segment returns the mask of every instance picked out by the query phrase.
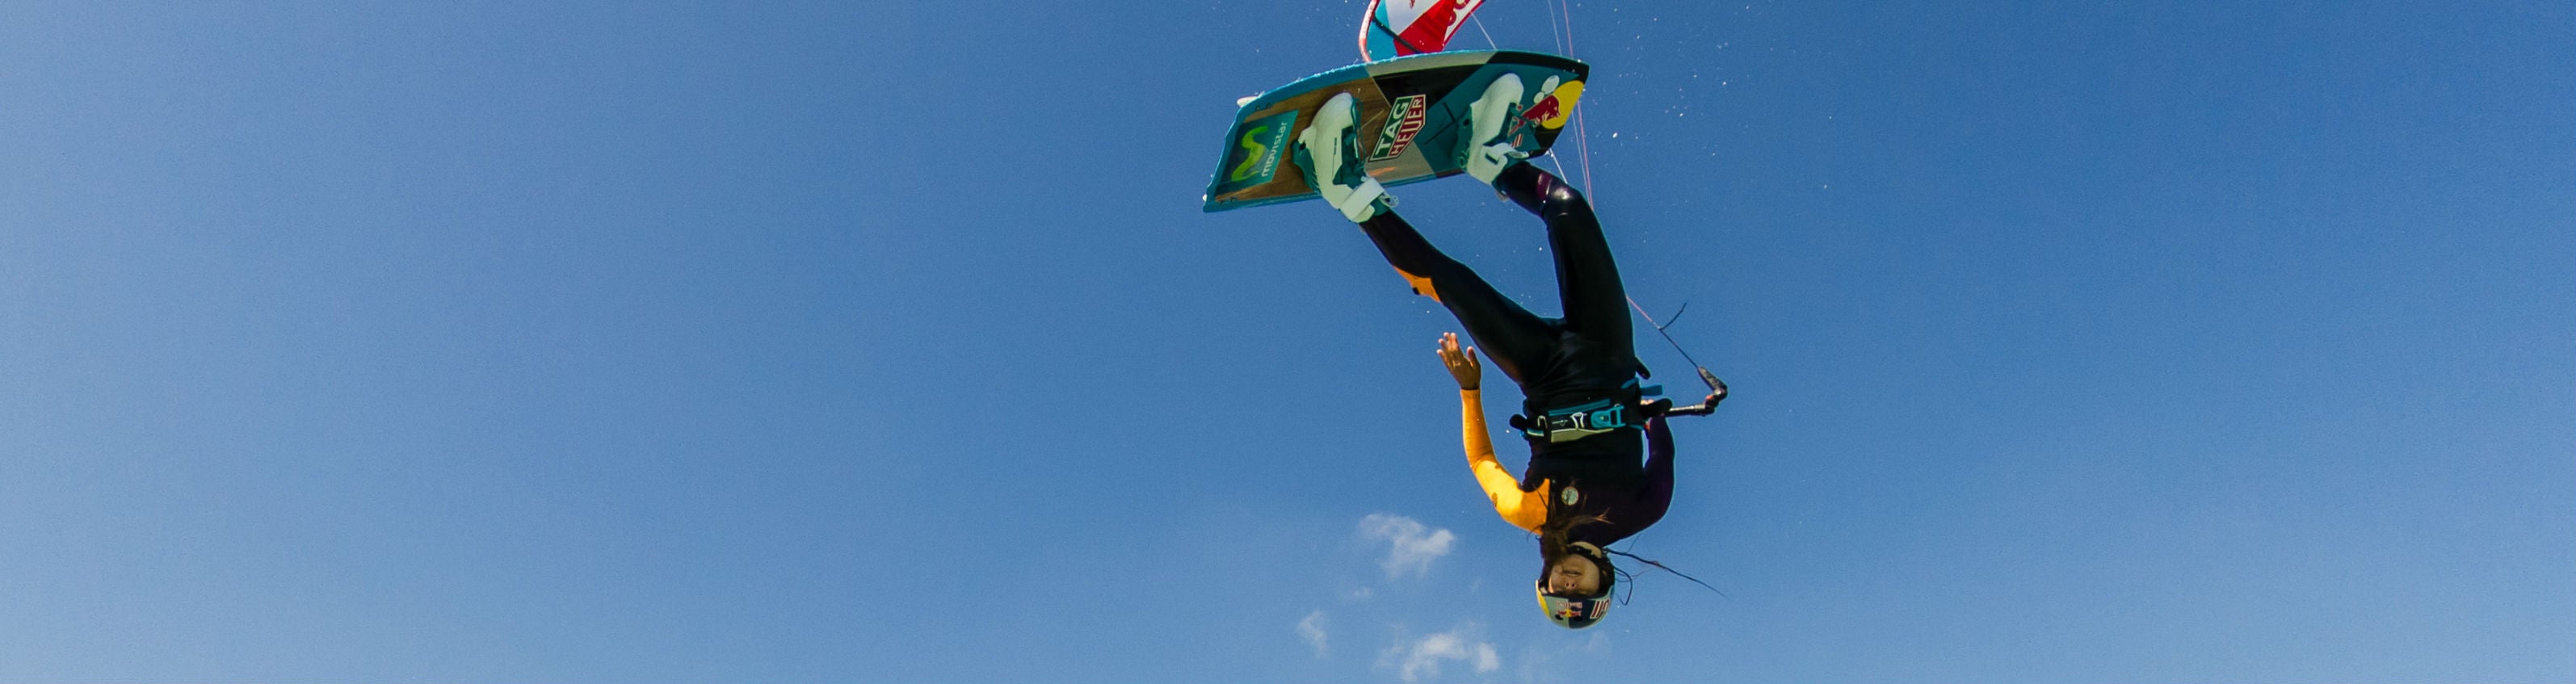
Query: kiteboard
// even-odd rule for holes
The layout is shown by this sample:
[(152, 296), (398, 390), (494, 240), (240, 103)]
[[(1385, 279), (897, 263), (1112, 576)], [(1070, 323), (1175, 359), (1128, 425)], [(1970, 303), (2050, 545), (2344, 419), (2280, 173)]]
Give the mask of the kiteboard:
[(1523, 101), (1514, 106), (1515, 121), (1505, 129), (1504, 140), (1532, 156), (1544, 154), (1561, 134), (1582, 93), (1589, 65), (1569, 58), (1539, 53), (1512, 51), (1459, 51), (1405, 56), (1353, 65), (1309, 76), (1242, 101), (1215, 172), (1203, 198), (1205, 213), (1316, 198), (1293, 159), (1292, 141), (1326, 100), (1343, 91), (1353, 94), (1359, 106), (1359, 146), (1365, 172), (1387, 186), (1459, 174), (1458, 141), (1467, 109), (1495, 79), (1506, 73), (1519, 75), (1524, 87)]

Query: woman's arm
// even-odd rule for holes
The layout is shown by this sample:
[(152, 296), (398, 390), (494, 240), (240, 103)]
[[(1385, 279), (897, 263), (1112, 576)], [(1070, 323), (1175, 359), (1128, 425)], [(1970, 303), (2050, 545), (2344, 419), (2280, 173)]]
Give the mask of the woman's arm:
[(1634, 513), (1618, 516), (1622, 523), (1633, 519), (1634, 525), (1623, 530), (1619, 536), (1623, 538), (1641, 531), (1659, 521), (1668, 510), (1673, 488), (1673, 442), (1666, 419), (1661, 416), (1647, 419), (1644, 430), (1649, 449), (1645, 463), (1646, 483), (1636, 500)]
[(1442, 336), (1438, 353), (1460, 386), (1462, 439), (1472, 472), (1502, 518), (1514, 525), (1535, 533), (1544, 522), (1546, 511), (1546, 486), (1540, 486), (1535, 492), (1521, 491), (1517, 480), (1501, 466), (1494, 452), (1482, 410), (1480, 391), (1481, 365), (1475, 360), (1473, 347), (1459, 348), (1454, 332)]

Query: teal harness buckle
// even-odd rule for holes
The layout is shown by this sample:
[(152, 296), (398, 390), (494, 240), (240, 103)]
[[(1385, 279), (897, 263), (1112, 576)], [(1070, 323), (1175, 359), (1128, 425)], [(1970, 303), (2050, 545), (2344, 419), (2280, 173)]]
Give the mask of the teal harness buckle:
[(1620, 405), (1610, 400), (1602, 400), (1569, 408), (1552, 410), (1535, 418), (1513, 421), (1527, 437), (1546, 439), (1551, 442), (1567, 442), (1632, 426), (1628, 421), (1630, 407)]
[(1534, 411), (1537, 416), (1514, 415), (1509, 424), (1531, 439), (1544, 439), (1552, 443), (1567, 442), (1622, 429), (1643, 427), (1643, 422), (1636, 417), (1636, 402), (1644, 396), (1661, 395), (1661, 385), (1640, 387), (1638, 382), (1632, 378), (1620, 388), (1622, 397), (1598, 400), (1569, 407)]

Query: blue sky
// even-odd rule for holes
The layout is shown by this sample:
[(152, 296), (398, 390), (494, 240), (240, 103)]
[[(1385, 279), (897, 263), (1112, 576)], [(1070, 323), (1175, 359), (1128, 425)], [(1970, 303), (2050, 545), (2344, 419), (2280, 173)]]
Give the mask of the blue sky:
[[(1682, 423), (1676, 504), (1632, 549), (1710, 580), (1727, 598), (1652, 575), (1601, 629), (1559, 631), (1529, 605), (1535, 546), (1484, 506), (1457, 450), (1454, 395), (1431, 347), (1455, 322), (1404, 287), (1356, 231), (1318, 204), (1197, 212), (1235, 98), (1352, 61), (1359, 2), (959, 7), (926, 3), (603, 4), (59, 3), (0, 7), (0, 426), (0, 679), (102, 681), (2535, 681), (2576, 676), (2576, 39), (2576, 13), (2563, 3), (1587, 3), (1571, 6), (1573, 54), (1592, 63), (1584, 167), (1636, 300), (1659, 313), (1690, 304), (1672, 331), (1737, 390), (1718, 416)], [(1544, 312), (1554, 287), (1538, 222), (1456, 179), (1395, 190), (1430, 238)], [(1559, 50), (1544, 4), (1494, 0), (1458, 45)], [(1684, 378), (1669, 349), (1643, 348), (1648, 363)]]

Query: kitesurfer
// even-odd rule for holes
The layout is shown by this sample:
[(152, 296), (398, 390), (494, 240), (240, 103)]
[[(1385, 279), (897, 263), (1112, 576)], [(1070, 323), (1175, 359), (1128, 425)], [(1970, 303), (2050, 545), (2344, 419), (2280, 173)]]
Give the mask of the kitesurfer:
[[(1616, 579), (1607, 546), (1653, 525), (1664, 514), (1672, 491), (1671, 439), (1660, 417), (1670, 400), (1645, 401), (1638, 381), (1646, 371), (1634, 356), (1626, 295), (1601, 228), (1582, 194), (1531, 163), (1504, 136), (1524, 105), (1522, 80), (1507, 72), (1492, 82), (1470, 107), (1455, 153), (1465, 171), (1544, 221), (1554, 257), (1563, 316), (1542, 319), (1501, 295), (1472, 270), (1437, 250), (1395, 212), (1383, 186), (1363, 171), (1357, 148), (1357, 104), (1347, 92), (1330, 98), (1294, 142), (1295, 161), (1324, 199), (1361, 228), (1417, 293), (1433, 298), (1452, 312), (1478, 346), (1459, 349), (1454, 334), (1442, 338), (1440, 353), (1461, 388), (1463, 433), (1471, 467), (1502, 518), (1539, 536), (1544, 570), (1535, 587), (1541, 607), (1557, 625), (1586, 628), (1606, 615)], [(1512, 422), (1532, 449), (1528, 466), (1517, 480), (1502, 469), (1487, 438), (1480, 397), (1481, 369), (1472, 356), (1477, 347), (1519, 387), (1527, 400)], [(1726, 393), (1712, 378), (1713, 392), (1701, 407), (1713, 407)]]

